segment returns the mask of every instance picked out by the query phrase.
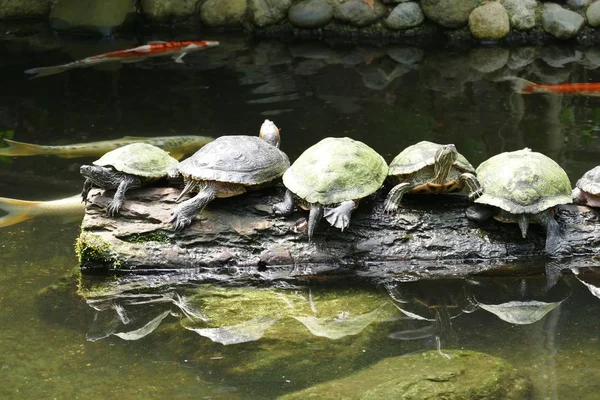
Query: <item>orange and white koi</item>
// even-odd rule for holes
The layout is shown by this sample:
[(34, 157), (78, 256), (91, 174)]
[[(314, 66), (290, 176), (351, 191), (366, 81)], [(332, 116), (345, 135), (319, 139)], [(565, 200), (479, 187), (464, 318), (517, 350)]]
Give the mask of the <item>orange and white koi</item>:
[(154, 41), (141, 46), (129, 49), (116, 51), (93, 56), (56, 66), (42, 67), (25, 70), (25, 73), (30, 75), (34, 78), (56, 74), (70, 69), (86, 67), (108, 62), (116, 62), (131, 63), (141, 61), (147, 58), (162, 56), (171, 56), (176, 63), (183, 63), (182, 58), (188, 53), (220, 45), (218, 41), (176, 41), (172, 42)]
[(517, 77), (511, 77), (506, 79), (511, 81), (514, 89), (517, 93), (524, 94), (557, 94), (583, 96), (590, 96), (595, 97), (600, 96), (600, 83), (573, 83), (551, 84), (539, 84)]

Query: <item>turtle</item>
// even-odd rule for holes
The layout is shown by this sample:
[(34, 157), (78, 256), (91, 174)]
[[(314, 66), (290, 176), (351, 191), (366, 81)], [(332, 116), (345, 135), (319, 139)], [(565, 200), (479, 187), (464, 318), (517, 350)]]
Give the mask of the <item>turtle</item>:
[(191, 224), (195, 216), (210, 202), (218, 197), (222, 198), (236, 196), (244, 193), (248, 190), (256, 189), (266, 185), (281, 177), (291, 164), (286, 154), (279, 149), (280, 140), (279, 129), (271, 120), (265, 120), (261, 127), (259, 136), (238, 135), (222, 136), (204, 146), (189, 158), (179, 163), (179, 171), (183, 176), (185, 186), (175, 202), (180, 202), (184, 195), (194, 190), (198, 191), (197, 195), (179, 204), (174, 211), (170, 221), (176, 230), (180, 230)]
[(328, 137), (322, 140), (304, 151), (283, 176), (283, 183), (287, 189), (283, 201), (272, 206), (276, 215), (291, 215), (296, 204), (309, 211), (308, 236), (310, 242), (318, 222), (324, 216), (329, 223), (343, 231), (349, 225), (352, 211), (358, 207), (359, 200), (370, 195), (379, 189), (386, 178), (388, 167), (382, 156), (364, 143), (347, 137), (339, 138)]
[(572, 192), (572, 200), (574, 204), (585, 205), (592, 207), (600, 207), (600, 166), (598, 166), (586, 172), (576, 183), (576, 187)]
[(116, 217), (123, 205), (125, 194), (128, 190), (141, 187), (151, 182), (162, 178), (178, 176), (178, 161), (163, 150), (155, 146), (145, 143), (133, 143), (108, 152), (99, 159), (93, 162), (93, 165), (82, 165), (79, 172), (86, 178), (83, 186), (82, 195), (83, 202), (87, 202), (88, 193), (94, 185), (104, 189), (116, 189), (116, 193), (107, 208), (107, 215)]
[(467, 187), (470, 199), (474, 199), (481, 195), (481, 187), (475, 175), (475, 169), (464, 156), (458, 153), (454, 144), (443, 145), (427, 141), (422, 141), (408, 147), (396, 156), (390, 164), (388, 174), (389, 180), (395, 184), (388, 194), (384, 204), (384, 210), (390, 213), (398, 210), (404, 194), (431, 193), (451, 193), (458, 192)]
[(522, 237), (526, 239), (529, 222), (540, 222), (547, 230), (545, 250), (550, 257), (559, 257), (570, 254), (570, 247), (561, 238), (559, 225), (554, 218), (554, 206), (571, 203), (571, 188), (570, 181), (565, 171), (554, 161), (543, 154), (525, 148), (521, 150), (501, 153), (492, 157), (485, 161), (477, 168), (476, 173), (483, 190), (483, 194), (475, 200), (476, 204), (468, 208), (466, 212), (468, 218), (478, 221), (482, 221), (493, 217), (500, 222), (517, 222), (520, 228)]

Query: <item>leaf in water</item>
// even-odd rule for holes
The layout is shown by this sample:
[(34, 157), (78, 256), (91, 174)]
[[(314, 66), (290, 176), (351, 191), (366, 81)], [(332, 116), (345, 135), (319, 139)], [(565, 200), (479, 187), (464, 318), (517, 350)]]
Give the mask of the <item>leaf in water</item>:
[(356, 335), (377, 319), (378, 313), (381, 307), (370, 312), (353, 317), (342, 314), (334, 318), (300, 317), (293, 317), (304, 325), (313, 335), (317, 336), (326, 337), (330, 339), (335, 340), (351, 335)]
[(540, 320), (549, 312), (562, 303), (562, 301), (559, 302), (549, 303), (538, 301), (510, 301), (510, 302), (494, 305), (478, 303), (479, 307), (489, 312), (494, 314), (499, 318), (509, 323), (521, 325), (531, 324)]
[(371, 10), (375, 9), (374, 8), (374, 0), (363, 0), (364, 3), (368, 5)]
[(137, 340), (142, 338), (146, 336), (155, 330), (160, 324), (165, 317), (170, 314), (170, 310), (164, 312), (152, 320), (142, 327), (138, 329), (132, 331), (126, 332), (113, 333), (114, 335), (119, 337), (124, 340)]
[(194, 331), (200, 335), (208, 338), (215, 342), (220, 343), (225, 345), (243, 343), (257, 340), (261, 338), (266, 330), (278, 320), (278, 318), (268, 318), (263, 316), (261, 317), (257, 317), (237, 325), (214, 328), (194, 328), (187, 326), (182, 322), (182, 326), (186, 329)]

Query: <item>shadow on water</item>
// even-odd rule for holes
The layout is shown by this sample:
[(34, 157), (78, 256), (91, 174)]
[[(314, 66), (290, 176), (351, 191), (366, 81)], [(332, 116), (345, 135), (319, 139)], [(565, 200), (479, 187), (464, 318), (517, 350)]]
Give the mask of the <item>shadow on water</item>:
[[(596, 398), (600, 373), (598, 350), (599, 272), (593, 268), (548, 268), (548, 275), (528, 271), (520, 277), (483, 276), (441, 281), (309, 280), (296, 284), (274, 282), (271, 287), (226, 287), (202, 284), (173, 275), (110, 278), (70, 275), (56, 282), (75, 265), (73, 246), (78, 226), (41, 218), (1, 230), (0, 321), (0, 397), (5, 398), (209, 398), (273, 398), (328, 381), (348, 377), (394, 355), (410, 357), (431, 351), (445, 360), (457, 350), (474, 350), (507, 360), (533, 383), (532, 399)], [(517, 75), (539, 83), (600, 81), (598, 49), (569, 47), (444, 49), (401, 46), (377, 47), (316, 43), (252, 42), (237, 36), (220, 36), (221, 47), (186, 56), (184, 65), (161, 59), (76, 70), (30, 81), (22, 72), (31, 67), (58, 64), (95, 54), (141, 44), (132, 37), (94, 43), (46, 36), (0, 41), (0, 129), (19, 141), (55, 145), (139, 136), (253, 134), (264, 118), (273, 119), (282, 130), (282, 147), (294, 160), (305, 148), (326, 136), (349, 136), (366, 142), (390, 161), (402, 148), (422, 139), (454, 144), (475, 165), (494, 154), (527, 146), (547, 154), (564, 167), (573, 182), (598, 162), (598, 98), (516, 94), (503, 78)], [(0, 189), (3, 197), (50, 199), (69, 196), (81, 190), (80, 163), (90, 161), (46, 157), (2, 158), (0, 165)], [(532, 270), (543, 271), (545, 265), (535, 265)]]

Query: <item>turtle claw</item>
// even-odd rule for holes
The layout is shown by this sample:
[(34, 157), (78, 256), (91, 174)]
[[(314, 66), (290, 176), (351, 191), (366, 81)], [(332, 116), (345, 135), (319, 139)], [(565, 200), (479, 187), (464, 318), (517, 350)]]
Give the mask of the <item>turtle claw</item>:
[(179, 212), (175, 211), (172, 216), (169, 222), (172, 223), (175, 230), (181, 230), (192, 223), (192, 222), (191, 218), (186, 217), (180, 214)]
[(117, 216), (118, 215), (121, 208), (122, 204), (113, 200), (107, 207), (107, 209), (106, 211), (108, 216), (113, 217)]
[(400, 208), (398, 204), (397, 204), (393, 202), (389, 201), (384, 204), (384, 213), (389, 214), (389, 215), (397, 213), (399, 209)]

